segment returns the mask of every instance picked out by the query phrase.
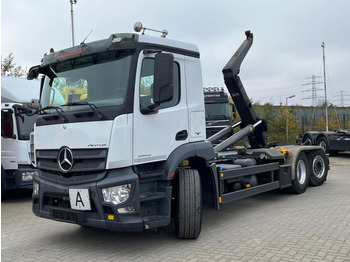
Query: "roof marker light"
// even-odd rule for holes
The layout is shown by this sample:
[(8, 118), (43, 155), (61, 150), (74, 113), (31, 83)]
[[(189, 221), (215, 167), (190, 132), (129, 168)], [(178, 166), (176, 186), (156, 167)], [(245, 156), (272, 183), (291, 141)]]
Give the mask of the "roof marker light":
[(166, 29), (161, 30), (163, 31), (148, 28), (144, 27), (143, 26), (141, 22), (136, 22), (134, 25), (134, 31), (137, 32), (141, 32), (141, 30), (143, 35), (146, 29), (147, 30), (148, 30), (156, 32), (160, 32), (162, 35), (160, 36), (165, 38), (167, 36), (168, 32)]

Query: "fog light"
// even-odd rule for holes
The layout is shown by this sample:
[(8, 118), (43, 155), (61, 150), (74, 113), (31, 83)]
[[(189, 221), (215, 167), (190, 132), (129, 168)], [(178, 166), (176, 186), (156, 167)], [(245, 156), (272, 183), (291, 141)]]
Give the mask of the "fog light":
[(131, 184), (127, 184), (123, 185), (114, 187), (106, 188), (102, 189), (102, 191), (103, 197), (105, 202), (110, 202), (114, 204), (115, 205), (123, 203), (128, 200), (130, 196)]
[(22, 175), (22, 181), (32, 181), (33, 179), (34, 172), (23, 172)]
[(135, 212), (135, 208), (133, 207), (123, 207), (125, 208), (121, 208), (117, 209), (118, 213), (122, 214), (125, 213), (131, 213)]
[(37, 182), (33, 181), (33, 196), (38, 196), (39, 194), (39, 184)]

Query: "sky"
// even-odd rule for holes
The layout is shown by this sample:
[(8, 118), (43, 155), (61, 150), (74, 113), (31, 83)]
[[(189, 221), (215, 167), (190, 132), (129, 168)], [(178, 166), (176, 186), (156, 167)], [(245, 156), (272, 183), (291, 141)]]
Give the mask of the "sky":
[[(75, 39), (76, 44), (82, 42), (88, 35), (87, 42), (108, 38), (112, 33), (132, 33), (134, 23), (140, 21), (146, 27), (160, 30), (165, 29), (169, 32), (167, 38), (196, 44), (200, 51), (204, 86), (224, 86), (222, 69), (245, 38), (244, 31), (249, 30), (254, 34), (254, 42), (241, 67), (240, 76), (248, 95), (254, 102), (280, 104), (285, 105), (287, 97), (296, 95), (288, 100), (288, 105), (312, 105), (311, 76), (323, 76), (323, 55), (322, 42), (325, 42), (326, 76), (327, 98), (330, 103), (340, 105), (350, 106), (350, 0), (344, 0), (210, 0), (179, 0), (175, 1), (153, 0), (102, 0), (98, 1), (88, 0), (78, 0), (73, 6)], [(4, 60), (11, 52), (16, 64), (28, 69), (32, 66), (40, 64), (42, 56), (52, 48), (57, 51), (72, 46), (71, 19), (71, 9), (70, 0), (1, 0), (1, 55)], [(316, 101), (324, 99), (324, 84), (317, 84)], [(158, 36), (158, 33), (146, 31), (146, 34)], [(317, 78), (317, 82), (323, 82), (323, 78)]]

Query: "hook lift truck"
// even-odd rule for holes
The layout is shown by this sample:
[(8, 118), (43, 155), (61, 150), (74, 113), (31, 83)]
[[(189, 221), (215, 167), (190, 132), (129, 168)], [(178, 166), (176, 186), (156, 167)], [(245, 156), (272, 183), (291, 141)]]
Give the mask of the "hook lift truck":
[[(35, 79), (42, 73), (39, 115), (31, 139), (33, 145), (32, 158), (38, 170), (33, 178), (33, 213), (43, 218), (118, 231), (142, 231), (170, 225), (173, 217), (175, 222), (175, 233), (178, 238), (195, 239), (201, 233), (202, 207), (210, 207), (219, 210), (220, 206), (231, 201), (278, 189), (285, 189), (296, 194), (304, 193), (309, 185), (318, 186), (324, 184), (328, 171), (328, 159), (319, 146), (290, 146), (269, 148), (266, 139), (266, 121), (258, 119), (238, 75), (242, 61), (253, 43), (253, 34), (247, 30), (245, 40), (223, 69), (224, 81), (233, 99), (236, 108), (241, 117), (240, 130), (217, 145), (214, 144), (233, 130), (230, 125), (206, 140), (204, 99), (199, 50), (196, 45), (166, 39), (167, 30), (162, 30), (162, 37), (144, 36), (145, 29), (139, 21), (133, 28), (142, 34), (113, 34), (107, 39), (80, 45), (57, 52), (52, 51), (44, 56), (41, 65), (31, 68), (28, 79)], [(53, 104), (55, 95), (66, 88), (83, 88), (87, 89), (86, 97), (63, 104)], [(235, 147), (236, 142), (248, 136), (250, 147)]]

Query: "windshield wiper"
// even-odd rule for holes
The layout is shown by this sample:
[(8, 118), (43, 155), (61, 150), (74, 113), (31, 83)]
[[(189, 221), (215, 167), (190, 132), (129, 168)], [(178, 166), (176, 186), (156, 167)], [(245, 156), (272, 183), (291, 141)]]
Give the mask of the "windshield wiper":
[(100, 120), (105, 120), (106, 118), (102, 113), (97, 110), (98, 107), (95, 105), (91, 103), (87, 102), (69, 102), (71, 103), (67, 103), (61, 106), (71, 106), (88, 105), (91, 109), (92, 111), (98, 115)]
[(63, 114), (63, 111), (61, 107), (55, 106), (49, 106), (41, 108), (37, 111), (39, 112), (43, 112), (47, 110), (52, 109), (56, 110), (57, 114), (64, 119), (64, 122), (68, 123), (69, 121), (67, 117)]

